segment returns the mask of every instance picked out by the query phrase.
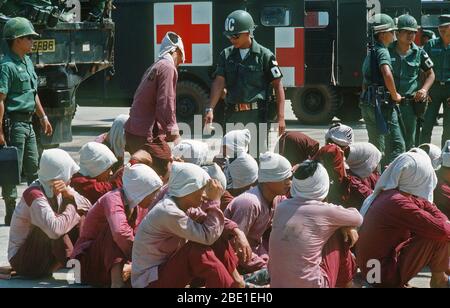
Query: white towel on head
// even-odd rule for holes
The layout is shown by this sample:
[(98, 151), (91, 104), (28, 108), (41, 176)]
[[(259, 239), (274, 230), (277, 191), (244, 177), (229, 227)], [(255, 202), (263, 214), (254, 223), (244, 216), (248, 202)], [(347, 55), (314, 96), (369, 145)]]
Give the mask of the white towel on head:
[(54, 196), (53, 191), (53, 187), (52, 182), (55, 180), (61, 180), (68, 184), (73, 175), (79, 171), (79, 167), (71, 157), (68, 153), (63, 150), (59, 149), (51, 149), (47, 150), (44, 150), (40, 161), (40, 165), (38, 173), (38, 178), (40, 183), (44, 189), (47, 197), (51, 198)]
[(299, 197), (310, 200), (316, 200), (320, 201), (324, 200), (327, 196), (329, 192), (330, 181), (329, 180), (329, 176), (326, 170), (319, 162), (317, 168), (313, 176), (302, 180), (296, 179), (294, 176), (292, 183), (290, 192), (293, 197)]
[(242, 188), (255, 183), (258, 179), (258, 165), (256, 161), (252, 156), (247, 153), (241, 153), (233, 162), (228, 165), (228, 171), (231, 177), (231, 188), (236, 189)]
[(227, 186), (227, 182), (226, 177), (224, 173), (219, 166), (215, 163), (212, 163), (214, 164), (202, 166), (202, 169), (206, 171), (212, 179), (216, 179), (217, 180), (221, 183), (223, 189), (226, 190)]
[(182, 63), (186, 62), (185, 61), (185, 51), (183, 42), (181, 37), (177, 34), (173, 32), (167, 32), (162, 41), (160, 47), (159, 58), (163, 58), (166, 55), (178, 49), (181, 51), (182, 57)]
[(327, 132), (325, 136), (325, 140), (331, 140), (338, 145), (343, 147), (348, 146), (353, 143), (353, 141), (354, 137), (352, 128), (346, 125), (340, 124), (330, 128)]
[(174, 158), (181, 158), (185, 162), (194, 164), (198, 166), (202, 166), (206, 163), (208, 155), (208, 146), (206, 143), (196, 140), (185, 139), (187, 140), (183, 140), (179, 143), (172, 149), (172, 153)]
[(409, 151), (412, 152), (416, 152), (421, 153), (425, 155), (430, 159), (434, 169), (437, 170), (439, 169), (442, 163), (442, 153), (441, 149), (433, 144), (422, 144), (417, 148), (413, 148)]
[(258, 183), (273, 182), (280, 182), (286, 180), (292, 176), (292, 167), (290, 163), (287, 159), (280, 155), (272, 152), (267, 152), (260, 155), (260, 162), (258, 178)]
[(138, 164), (132, 165), (129, 164), (125, 166), (123, 177), (123, 190), (127, 200), (131, 209), (135, 207), (140, 203), (148, 196), (154, 192), (158, 189), (162, 187), (163, 183), (160, 178), (153, 169), (146, 165), (142, 164)]
[(100, 143), (94, 142), (89, 142), (82, 147), (79, 152), (80, 156), (80, 173), (85, 176), (89, 177), (94, 178), (98, 176), (110, 168), (117, 162), (117, 159), (113, 152), (105, 145)]
[(431, 163), (431, 160), (422, 153), (414, 152), (408, 152), (400, 155), (393, 161), (383, 173), (377, 183), (373, 192), (364, 202), (360, 212), (364, 217), (375, 199), (383, 191), (393, 189), (398, 189), (403, 192), (417, 196), (427, 200), (433, 203), (433, 192), (437, 184), (437, 177)]
[(168, 193), (169, 196), (180, 197), (184, 197), (205, 187), (210, 177), (207, 172), (200, 167), (194, 164), (188, 163), (181, 163), (175, 162), (173, 163), (168, 185), (169, 186)]
[(124, 156), (126, 142), (125, 139), (125, 133), (124, 126), (128, 119), (129, 119), (129, 115), (120, 114), (122, 115), (117, 116), (113, 122), (112, 126), (108, 134), (108, 140), (110, 144), (111, 149), (117, 158), (123, 158)]
[(450, 140), (447, 140), (442, 150), (442, 165), (445, 167), (450, 167)]
[(382, 153), (373, 145), (369, 143), (355, 143), (350, 145), (349, 154), (346, 162), (352, 172), (362, 179), (369, 177), (376, 169), (380, 162), (382, 157)]
[(231, 158), (238, 157), (242, 153), (247, 153), (248, 151), (249, 145), (251, 141), (251, 133), (247, 128), (242, 130), (233, 130), (227, 133), (223, 138), (222, 143), (226, 147), (227, 151), (227, 156)]

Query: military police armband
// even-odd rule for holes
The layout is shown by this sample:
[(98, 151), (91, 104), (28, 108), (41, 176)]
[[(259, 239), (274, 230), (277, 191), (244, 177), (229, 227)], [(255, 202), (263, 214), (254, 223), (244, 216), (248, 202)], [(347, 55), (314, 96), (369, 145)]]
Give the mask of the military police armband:
[(270, 73), (273, 80), (281, 78), (283, 76), (281, 71), (276, 60), (272, 60), (271, 63), (272, 66), (270, 70)]
[(426, 67), (426, 68), (430, 69), (434, 67), (434, 63), (433, 62), (426, 52), (424, 52), (424, 59), (425, 59), (424, 63)]

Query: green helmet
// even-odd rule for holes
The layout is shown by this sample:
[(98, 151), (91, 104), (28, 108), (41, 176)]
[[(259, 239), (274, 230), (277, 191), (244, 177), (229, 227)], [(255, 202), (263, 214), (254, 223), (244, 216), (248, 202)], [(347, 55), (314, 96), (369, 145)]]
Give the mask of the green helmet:
[(375, 34), (397, 30), (394, 21), (389, 15), (385, 14), (375, 14), (369, 21), (370, 26), (373, 30)]
[(36, 33), (33, 26), (29, 20), (25, 18), (21, 17), (16, 17), (8, 20), (5, 25), (3, 29), (3, 38), (7, 40), (11, 40), (25, 36), (31, 35), (39, 38), (39, 34)]
[(248, 33), (253, 34), (253, 30), (255, 29), (255, 25), (252, 16), (247, 12), (243, 10), (237, 10), (228, 15), (225, 21), (225, 29), (224, 34), (228, 36), (231, 35), (235, 35), (241, 33)]
[(450, 14), (446, 14), (439, 16), (439, 27), (442, 27), (450, 25)]
[(407, 14), (403, 14), (405, 15), (402, 15), (398, 18), (397, 25), (398, 30), (403, 30), (417, 32), (418, 30), (418, 24), (416, 20), (413, 16)]
[(431, 39), (437, 38), (436, 37), (435, 33), (431, 30), (425, 29), (427, 30), (422, 30), (422, 35), (427, 37)]

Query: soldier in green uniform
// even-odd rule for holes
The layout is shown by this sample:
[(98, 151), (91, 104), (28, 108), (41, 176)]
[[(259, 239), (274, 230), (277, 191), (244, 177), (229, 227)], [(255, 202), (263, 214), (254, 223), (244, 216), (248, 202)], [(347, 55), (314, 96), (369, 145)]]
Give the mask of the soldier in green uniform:
[(421, 42), (421, 46), (425, 46), (428, 42), (429, 40), (433, 39), (437, 38), (436, 37), (435, 33), (431, 30), (425, 29), (426, 30), (422, 30)]
[(427, 52), (434, 63), (434, 68), (436, 79), (430, 91), (430, 94), (432, 101), (428, 107), (426, 112), (424, 126), (421, 135), (421, 143), (430, 143), (433, 127), (435, 123), (442, 103), (444, 107), (443, 131), (442, 140), (442, 147), (449, 138), (450, 140), (450, 108), (449, 104), (450, 92), (450, 15), (441, 15), (439, 19), (440, 21), (439, 29), (440, 37), (429, 41), (423, 49)]
[(211, 88), (210, 105), (205, 111), (205, 124), (212, 123), (214, 115), (213, 111), (226, 87), (227, 92), (225, 100), (226, 106), (225, 123), (241, 123), (245, 125), (252, 123), (256, 124), (257, 132), (248, 127), (252, 132), (252, 144), (257, 139), (257, 153), (252, 153), (252, 147), (250, 153), (254, 155), (265, 152), (267, 145), (268, 124), (267, 123), (268, 101), (273, 89), (276, 96), (279, 134), (283, 133), (285, 129), (284, 107), (285, 103), (285, 95), (281, 80), (282, 74), (274, 55), (270, 50), (257, 43), (253, 34), (255, 27), (253, 19), (247, 11), (239, 10), (230, 13), (225, 22), (225, 34), (230, 41), (232, 45), (221, 52), (216, 72), (216, 76)]
[[(9, 48), (0, 62), (0, 122), (7, 125), (0, 125), (0, 146), (8, 145), (18, 147), (19, 170), (23, 170), (29, 184), (37, 178), (38, 162), (38, 152), (35, 133), (33, 129), (32, 118), (34, 114), (38, 117), (42, 126), (44, 133), (48, 135), (52, 135), (52, 127), (45, 114), (37, 94), (37, 78), (32, 61), (27, 55), (31, 51), (33, 44), (33, 39), (38, 36), (32, 25), (26, 18), (16, 17), (9, 20), (5, 25), (3, 31), (3, 36)], [(17, 191), (15, 186), (2, 186), (2, 194), (6, 207), (5, 225), (9, 225), (15, 206)]]
[[(435, 78), (433, 68), (433, 62), (425, 51), (414, 43), (418, 27), (416, 19), (412, 16), (406, 14), (399, 17), (397, 24), (397, 40), (389, 46), (389, 51), (391, 58), (396, 89), (403, 98), (400, 104), (401, 115), (404, 125), (404, 135), (406, 151), (419, 144), (415, 144), (415, 139), (418, 120), (422, 118), (425, 111), (426, 101), (429, 90), (433, 84)], [(422, 70), (424, 73), (424, 83), (420, 79)]]
[[(382, 162), (384, 166), (388, 164), (398, 156), (405, 151), (405, 145), (399, 123), (398, 114), (392, 104), (401, 102), (401, 96), (397, 91), (392, 71), (391, 57), (387, 48), (394, 40), (395, 23), (391, 17), (385, 14), (376, 14), (369, 22), (369, 28), (373, 34), (375, 42), (373, 49), (367, 56), (363, 64), (362, 70), (363, 74), (363, 89), (360, 106), (363, 118), (364, 118), (369, 138), (369, 142), (375, 145), (383, 154), (383, 158)], [(385, 125), (385, 130), (382, 135), (380, 131), (380, 125)], [(370, 97), (379, 97), (377, 105)], [(374, 59), (371, 58), (373, 53)]]

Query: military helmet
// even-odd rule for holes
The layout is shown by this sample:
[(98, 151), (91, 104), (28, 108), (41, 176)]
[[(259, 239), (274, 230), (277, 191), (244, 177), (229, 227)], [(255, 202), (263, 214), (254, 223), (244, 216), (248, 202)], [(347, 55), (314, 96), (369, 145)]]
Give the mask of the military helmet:
[(253, 30), (255, 29), (255, 25), (252, 16), (247, 12), (243, 10), (236, 10), (228, 15), (225, 21), (225, 29), (224, 34), (228, 36), (237, 34), (242, 33), (249, 33), (253, 36)]
[(439, 27), (444, 27), (450, 25), (450, 14), (446, 14), (439, 16)]
[(39, 37), (39, 34), (36, 33), (33, 26), (29, 20), (25, 18), (21, 17), (16, 17), (8, 20), (5, 25), (3, 29), (3, 38), (7, 40), (11, 40), (22, 37), (31, 35), (32, 36)]
[(385, 14), (375, 14), (371, 19), (370, 17), (369, 22), (370, 26), (374, 32), (374, 34), (376, 34), (384, 32), (388, 32), (392, 31), (397, 30), (394, 21), (389, 15)]
[(436, 37), (435, 33), (431, 30), (425, 29), (427, 30), (422, 30), (422, 35), (431, 39), (437, 38)]
[(415, 18), (412, 16), (408, 14), (403, 14), (405, 15), (402, 15), (398, 18), (397, 25), (398, 30), (403, 30), (417, 32), (418, 30), (418, 24)]

